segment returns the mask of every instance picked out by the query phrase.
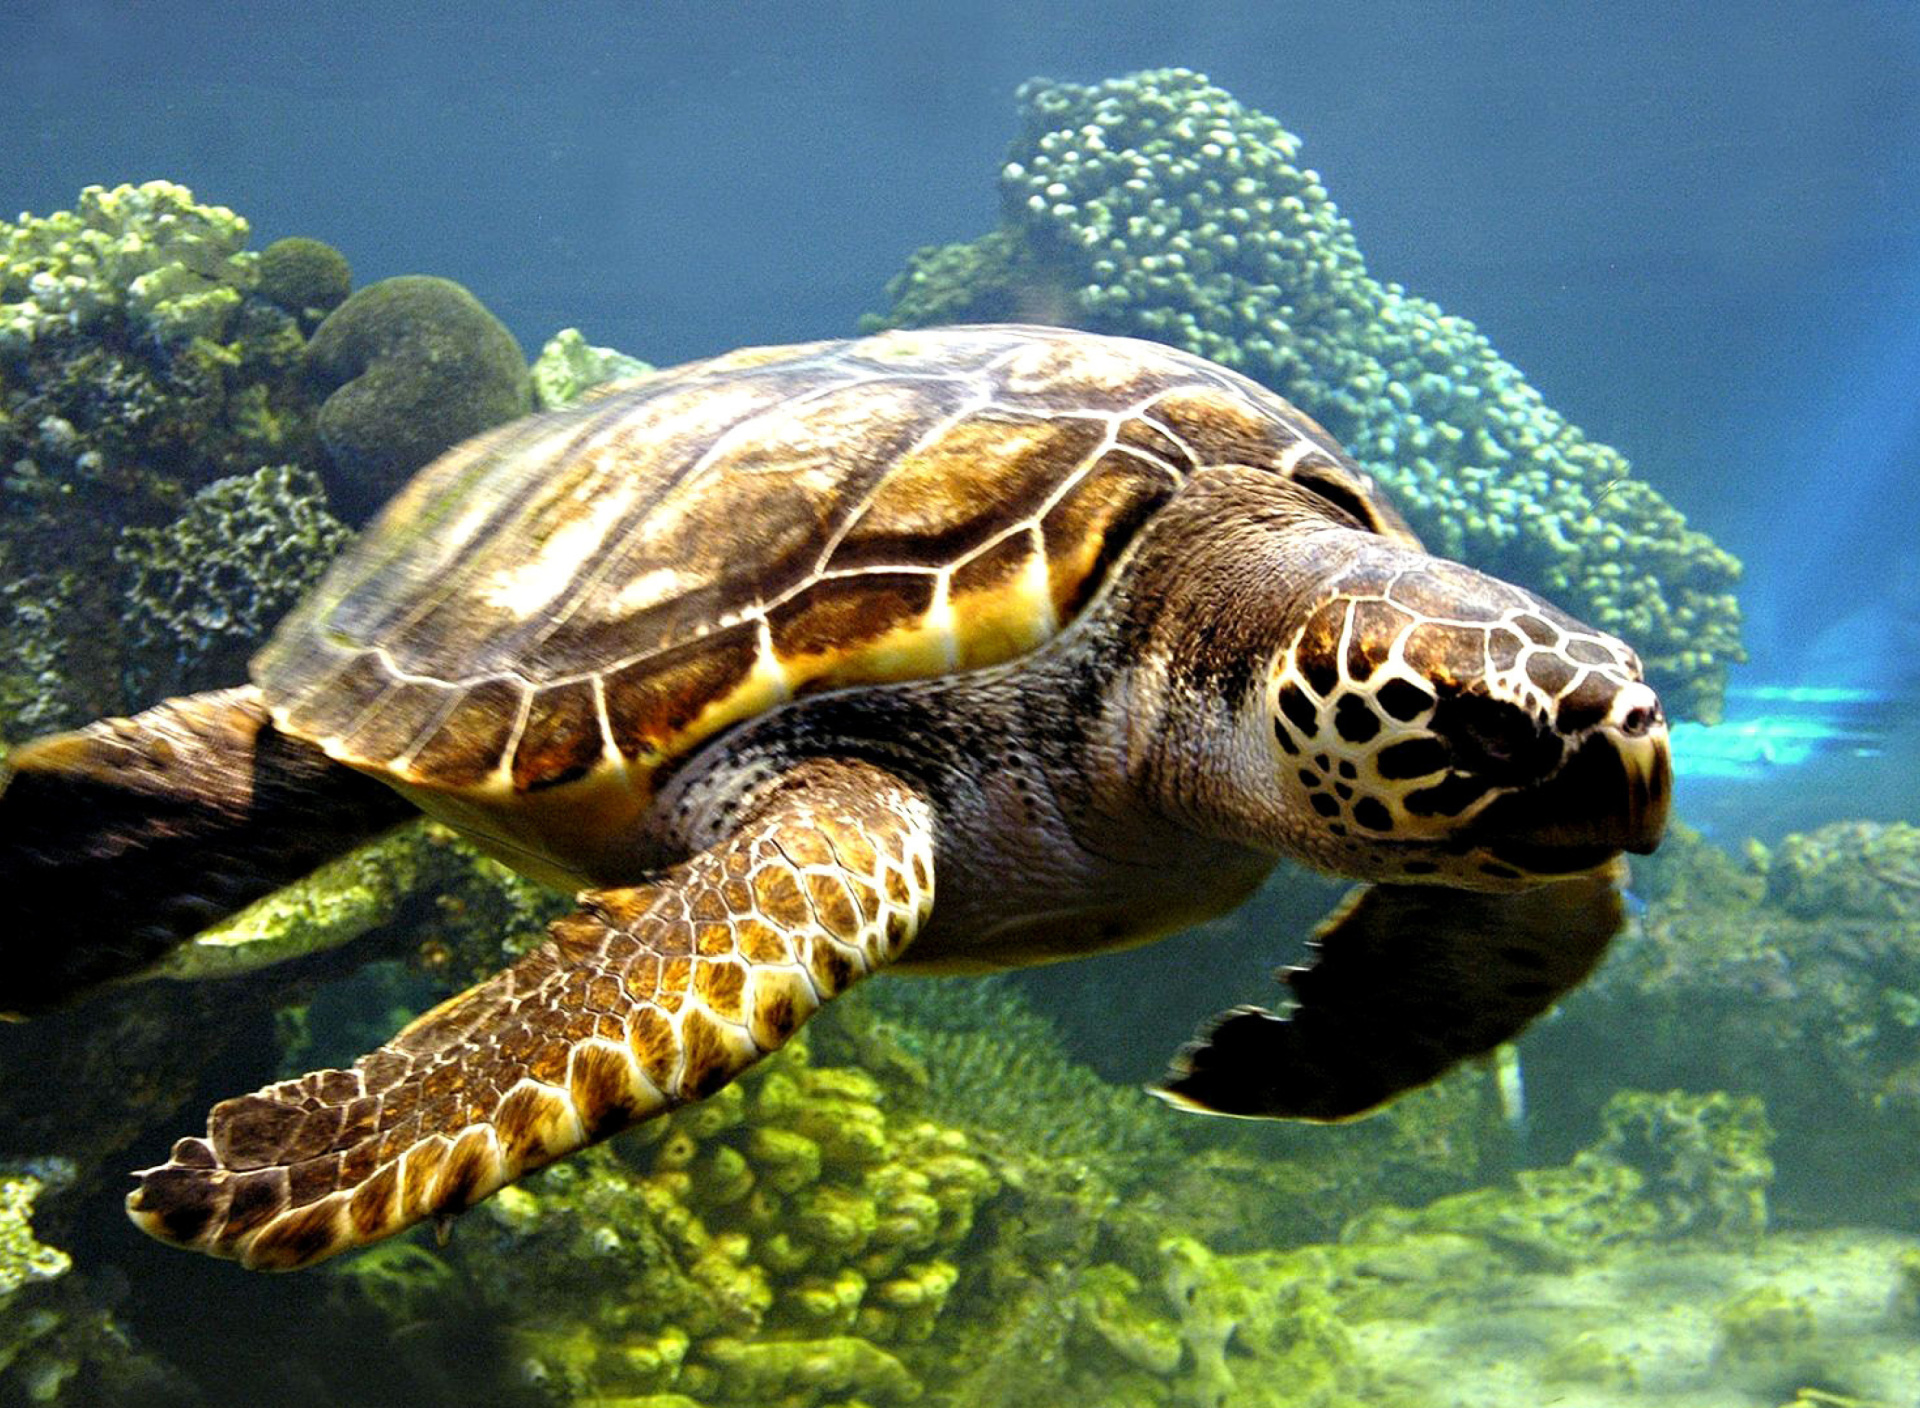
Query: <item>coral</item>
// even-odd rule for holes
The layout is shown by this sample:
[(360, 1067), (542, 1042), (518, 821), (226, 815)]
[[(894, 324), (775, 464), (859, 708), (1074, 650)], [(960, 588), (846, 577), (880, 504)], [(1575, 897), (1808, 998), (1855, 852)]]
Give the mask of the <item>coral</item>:
[(221, 322), (233, 311), (254, 274), (243, 250), (249, 233), (246, 221), (224, 207), (197, 205), (186, 188), (161, 180), (141, 185), (84, 189), (74, 210), (37, 219), (24, 213), (14, 225), (0, 224), (0, 357), (19, 358), (44, 339), (63, 340), (125, 318), (146, 336), (218, 336)]
[[(70, 1260), (65, 1253), (36, 1241), (30, 1223), (33, 1202), (46, 1186), (46, 1179), (23, 1169), (0, 1170), (0, 1310), (24, 1285), (57, 1279), (70, 1269)], [(70, 1181), (72, 1172), (55, 1170), (52, 1176), (58, 1181)]]
[(1771, 1134), (1758, 1099), (1622, 1091), (1603, 1110), (1601, 1138), (1562, 1167), (1519, 1171), (1510, 1185), (1489, 1187), (1444, 1197), (1414, 1212), (1385, 1205), (1361, 1214), (1342, 1231), (1347, 1244), (1405, 1244), (1433, 1234), (1474, 1239), (1523, 1265), (1573, 1269), (1603, 1247), (1657, 1237), (1758, 1235), (1766, 1229), (1766, 1190), (1774, 1172), (1766, 1150)]
[(1766, 874), (1768, 900), (1795, 917), (1814, 921), (1837, 917), (1887, 921), (1909, 925), (1920, 923), (1920, 827), (1904, 823), (1842, 822), (1784, 838), (1771, 855)]
[(1568, 1121), (1587, 1119), (1622, 1084), (1659, 1088), (1682, 1083), (1762, 1098), (1779, 1139), (1772, 1156), (1779, 1164), (1772, 1198), (1802, 1221), (1907, 1217), (1920, 1196), (1909, 1153), (1920, 1132), (1920, 918), (1900, 918), (1912, 856), (1912, 827), (1837, 825), (1729, 856), (1683, 828), (1675, 828), (1658, 856), (1635, 864), (1636, 886), (1649, 900), (1594, 980), (1527, 1040), (1528, 1079), (1553, 1097), (1535, 1103), (1544, 1139), (1557, 1140)]
[(890, 289), (897, 303), (882, 324), (915, 324), (1007, 308), (1016, 281), (1028, 290), (1025, 302), (1053, 320), (1166, 341), (1249, 373), (1322, 420), (1384, 482), (1433, 548), (1525, 583), (1636, 644), (1673, 711), (1709, 720), (1718, 715), (1728, 665), (1743, 658), (1733, 588), (1739, 566), (1640, 480), (1617, 451), (1589, 440), (1552, 409), (1470, 322), (1369, 274), (1351, 232), (1316, 174), (1297, 165), (1299, 139), (1192, 72), (1162, 69), (1090, 86), (1034, 80), (1019, 91), (1024, 126), (1000, 174), (1003, 228), (975, 246), (920, 253)]
[(1623, 1091), (1613, 1097), (1602, 1112), (1603, 1137), (1596, 1147), (1598, 1154), (1639, 1170), (1648, 1181), (1643, 1192), (1660, 1210), (1662, 1227), (1670, 1234), (1745, 1237), (1763, 1233), (1767, 1224), (1766, 1192), (1775, 1172), (1768, 1150), (1773, 1138), (1760, 1098), (1716, 1092), (1704, 1095)]
[[(503, 1318), (525, 1378), (561, 1398), (681, 1392), (705, 1404), (901, 1402), (920, 1396), (919, 1346), (927, 1345), (959, 1274), (951, 1258), (973, 1231), (975, 1212), (999, 1184), (968, 1138), (956, 1130), (892, 1113), (877, 1082), (857, 1069), (813, 1066), (801, 1038), (756, 1077), (502, 1193), (458, 1228), (447, 1258), (476, 1300)], [(347, 1278), (376, 1274), (382, 1300), (406, 1299), (387, 1264), (344, 1266)], [(444, 1292), (437, 1270), (414, 1268), (423, 1297)], [(584, 1283), (574, 1270), (590, 1261), (596, 1274)]]
[(36, 1241), (30, 1223), (33, 1202), (45, 1186), (43, 1180), (22, 1170), (0, 1171), (0, 1386), (9, 1386), (25, 1401), (52, 1402), (58, 1397), (62, 1385), (79, 1367), (60, 1333), (65, 1319), (58, 1310), (23, 1292), (24, 1287), (55, 1280), (67, 1274), (72, 1263), (65, 1253)]
[(1167, 1109), (1137, 1088), (1112, 1085), (1066, 1054), (1056, 1025), (1025, 998), (1015, 978), (1005, 975), (976, 979), (906, 978), (869, 986), (835, 1003), (820, 1037), (830, 1051), (838, 1038), (861, 1065), (893, 1076), (898, 1095), (929, 1116), (964, 1124), (995, 1144), (1039, 1159), (1085, 1162), (1119, 1185), (1169, 1169), (1185, 1154)]
[(1055, 284), (1053, 273), (1016, 229), (1003, 227), (967, 244), (922, 247), (909, 257), (907, 267), (886, 286), (891, 310), (884, 319), (870, 315), (861, 321), (865, 331), (876, 331), (889, 326), (928, 326), (977, 322), (1028, 322), (1067, 324), (1079, 321), (1070, 291)]
[(309, 379), (325, 397), (318, 416), (318, 431), (330, 462), (323, 474), (335, 509), (350, 522), (362, 522), (422, 466), (451, 445), (526, 412), (530, 405), (526, 363), (511, 333), (460, 284), (430, 276), (400, 276), (359, 289), (327, 317), (306, 346)]
[(9, 1402), (60, 1404), (119, 1402), (169, 1403), (179, 1401), (180, 1386), (171, 1374), (136, 1349), (108, 1314), (89, 1304), (68, 1276), (73, 1264), (67, 1253), (37, 1240), (31, 1222), (37, 1200), (72, 1180), (72, 1168), (60, 1160), (45, 1159), (19, 1166), (0, 1166), (0, 1399)]
[(261, 297), (299, 318), (303, 330), (310, 331), (349, 296), (352, 286), (351, 269), (344, 255), (327, 243), (302, 236), (278, 240), (261, 251), (258, 266), (258, 291)]
[(567, 327), (548, 340), (529, 370), (534, 407), (544, 411), (569, 405), (592, 390), (609, 383), (641, 376), (653, 370), (652, 365), (609, 348), (591, 346), (577, 329)]
[(196, 493), (178, 518), (161, 528), (129, 527), (114, 552), (126, 575), (129, 692), (137, 697), (152, 697), (220, 686), (245, 677), (247, 658), (281, 616), (306, 592), (351, 534), (329, 511), (318, 477), (296, 466), (276, 465), (212, 483)]
[(247, 222), (222, 207), (197, 205), (181, 186), (155, 183), (83, 191), (76, 210), (0, 224), (0, 582), (0, 711), (16, 737), (149, 702), (126, 695), (122, 567), (114, 558), (124, 529), (157, 529), (179, 514), (195, 489), (270, 463), (299, 462), (317, 453), (311, 428), (313, 402), (302, 373), (303, 338), (296, 318), (256, 295), (257, 257), (244, 250)]

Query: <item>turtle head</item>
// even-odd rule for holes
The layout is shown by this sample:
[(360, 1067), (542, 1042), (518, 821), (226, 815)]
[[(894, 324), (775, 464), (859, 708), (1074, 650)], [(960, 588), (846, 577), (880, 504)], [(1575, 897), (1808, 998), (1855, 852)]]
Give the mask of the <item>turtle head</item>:
[(1592, 869), (1625, 850), (1650, 853), (1662, 836), (1672, 788), (1664, 714), (1634, 652), (1622, 642), (1575, 620), (1529, 592), (1450, 562), (1374, 539), (1310, 601), (1274, 661), (1266, 695), (1276, 760), (1302, 858), (1346, 874), (1377, 880), (1429, 880), (1480, 889), (1513, 888)]

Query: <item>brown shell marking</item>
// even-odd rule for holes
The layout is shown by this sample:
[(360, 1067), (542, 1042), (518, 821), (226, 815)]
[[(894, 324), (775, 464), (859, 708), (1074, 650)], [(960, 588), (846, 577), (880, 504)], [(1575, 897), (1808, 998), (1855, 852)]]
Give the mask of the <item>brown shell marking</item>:
[(278, 722), (354, 765), (389, 774), (418, 795), (463, 794), (471, 806), (516, 809), (528, 793), (608, 773), (644, 807), (652, 770), (734, 722), (813, 689), (921, 677), (999, 662), (1035, 649), (1087, 606), (1143, 524), (1195, 471), (1227, 462), (1343, 479), (1358, 500), (1379, 504), (1369, 484), (1316, 425), (1270, 393), (1224, 369), (1161, 346), (1055, 329), (992, 326), (893, 333), (851, 342), (749, 350), (658, 374), (586, 405), (494, 431), (431, 464), (349, 552), (255, 662)]

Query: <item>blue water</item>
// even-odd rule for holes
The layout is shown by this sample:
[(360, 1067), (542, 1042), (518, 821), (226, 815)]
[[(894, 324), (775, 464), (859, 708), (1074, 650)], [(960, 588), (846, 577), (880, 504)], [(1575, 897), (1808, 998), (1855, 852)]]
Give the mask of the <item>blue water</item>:
[(1783, 671), (1814, 626), (1845, 618), (1920, 511), (1920, 434), (1909, 393), (1920, 356), (1920, 19), (1904, 6), (1759, 4), (1733, 18), (1717, 5), (1515, 6), (1470, 10), (1402, 2), (1352, 16), (1312, 5), (988, 4), (950, 13), (924, 5), (251, 6), (244, 21), (195, 6), (24, 2), (0, 14), (7, 211), (63, 209), (82, 185), (165, 176), (248, 215), (260, 245), (288, 233), (325, 237), (349, 255), (360, 281), (425, 269), (470, 285), (531, 351), (564, 324), (658, 362), (849, 329), (916, 245), (973, 237), (995, 219), (990, 173), (1009, 137), (1011, 89), (1035, 74), (1087, 80), (1172, 63), (1197, 69), (1302, 135), (1377, 272), (1473, 318), (1559, 409), (1600, 441), (1626, 446), (1637, 467), (1750, 566), (1750, 638)]
[[(1736, 671), (1726, 725), (1682, 741), (1679, 816), (1729, 852), (1835, 821), (1920, 822), (1920, 7), (1897, 4), (1560, 4), (1024, 3), (466, 3), (203, 4), (12, 0), (0, 7), (0, 213), (65, 210), (84, 186), (167, 178), (248, 217), (256, 249), (290, 234), (326, 239), (351, 260), (356, 286), (411, 272), (458, 279), (504, 322), (529, 357), (560, 327), (661, 365), (745, 345), (850, 335), (916, 247), (977, 238), (999, 219), (994, 180), (1015, 127), (1014, 88), (1037, 75), (1090, 83), (1148, 67), (1191, 67), (1299, 135), (1375, 274), (1471, 319), (1569, 421), (1630, 456), (1635, 472), (1746, 565), (1739, 592), (1751, 661)], [(219, 1401), (224, 1339), (161, 1311), (170, 1257), (141, 1246), (117, 1261), (118, 1214), (105, 1194), (72, 1216), (99, 1302), (133, 1306), (144, 1346), (185, 1371), (184, 1401)], [(235, 1382), (396, 1402), (376, 1372), (343, 1379), (271, 1368), (326, 1298), (268, 1282), (245, 1311), (259, 1317)], [(1111, 981), (1150, 1025), (1154, 997), (1175, 992), (1204, 1012), (1246, 995), (1245, 979), (1283, 957), (1241, 930), (1233, 975), (1210, 981), (1203, 934)], [(243, 1318), (237, 1272), (193, 1265), (176, 1284)], [(1087, 1065), (1128, 1082), (1152, 1073), (1106, 1053), (1084, 1015), (1065, 1037)], [(1570, 1114), (1540, 1119), (1527, 1158), (1583, 1144)], [(1060, 969), (1033, 980), (1036, 1001), (1071, 1004), (1079, 979)], [(1788, 1402), (1812, 1370), (1715, 1403)], [(229, 1082), (265, 1079), (266, 1039), (255, 1037)], [(1887, 1055), (1886, 1101), (1905, 1099), (1903, 1058)], [(1646, 1061), (1635, 1079), (1686, 1085), (1690, 1074)], [(1888, 1016), (1872, 1042), (1911, 1040), (1914, 1022)], [(345, 1331), (324, 1353), (350, 1359), (366, 1345)], [(408, 1393), (455, 1394), (410, 1373)], [(1913, 1189), (1895, 1232), (1913, 1234)]]

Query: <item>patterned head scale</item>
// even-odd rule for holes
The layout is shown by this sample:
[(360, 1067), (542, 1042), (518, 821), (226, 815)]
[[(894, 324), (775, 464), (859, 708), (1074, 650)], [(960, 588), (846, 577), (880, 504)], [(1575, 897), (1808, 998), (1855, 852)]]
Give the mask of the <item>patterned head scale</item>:
[(1436, 878), (1490, 888), (1589, 869), (1620, 849), (1650, 851), (1664, 825), (1671, 787), (1662, 711), (1633, 650), (1515, 586), (1381, 542), (1329, 579), (1326, 595), (1282, 650), (1270, 682), (1274, 735), (1292, 798), (1326, 823), (1331, 864), (1381, 878)]

